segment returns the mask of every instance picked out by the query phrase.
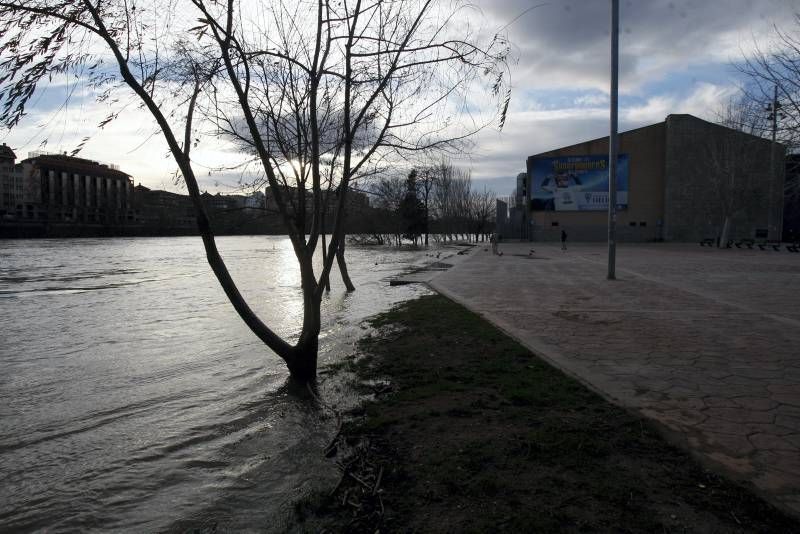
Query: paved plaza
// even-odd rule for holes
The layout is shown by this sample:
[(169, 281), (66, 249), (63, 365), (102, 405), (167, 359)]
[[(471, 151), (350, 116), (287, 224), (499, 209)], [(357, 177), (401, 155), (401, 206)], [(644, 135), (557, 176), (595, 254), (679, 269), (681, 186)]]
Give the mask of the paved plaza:
[(606, 281), (606, 248), (604, 244), (574, 244), (564, 253), (558, 244), (507, 243), (501, 246), (504, 256), (493, 256), (488, 245), (475, 248), (466, 260), (432, 278), (430, 286), (489, 319), (545, 359), (574, 376), (617, 403), (634, 408), (663, 424), (674, 438), (697, 452), (703, 459), (737, 477), (749, 480), (767, 497), (800, 515), (800, 254), (770, 251), (708, 248), (686, 244), (621, 245), (617, 252), (617, 281)]

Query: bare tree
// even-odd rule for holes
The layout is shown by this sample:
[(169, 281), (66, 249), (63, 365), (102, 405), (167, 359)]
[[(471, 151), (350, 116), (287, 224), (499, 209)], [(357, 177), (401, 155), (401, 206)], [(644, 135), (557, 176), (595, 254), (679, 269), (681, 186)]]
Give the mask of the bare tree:
[(451, 239), (454, 232), (453, 224), (454, 216), (454, 209), (452, 205), (451, 198), (452, 185), (454, 180), (455, 167), (443, 161), (434, 167), (432, 171), (434, 176), (433, 203), (434, 216), (436, 220), (439, 233), (443, 235), (445, 239)]
[(402, 176), (394, 175), (385, 178), (372, 184), (372, 192), (376, 199), (377, 206), (383, 211), (386, 219), (383, 222), (382, 227), (390, 229), (390, 234), (396, 246), (400, 246), (401, 244), (403, 229), (403, 222), (401, 214), (401, 206), (406, 194), (406, 185), (405, 180)]
[(495, 215), (496, 195), (495, 193), (484, 188), (483, 192), (472, 192), (471, 212), (472, 214), (473, 226), (476, 242), (481, 236), (486, 234), (489, 230), (493, 219)]
[(472, 215), (472, 194), (471, 171), (465, 171), (462, 169), (456, 168), (452, 173), (449, 193), (450, 211), (457, 234), (462, 238), (471, 238), (470, 220)]
[[(453, 106), (484, 81), (497, 102), (502, 124), (508, 102), (504, 76), (508, 45), (497, 35), (480, 45), (480, 35), (469, 30), (460, 6), (454, 11), (427, 0), (395, 0), (383, 2), (288, 2), (250, 3), (233, 0), (184, 0), (144, 3), (89, 0), (0, 0), (0, 119), (9, 129), (20, 122), (37, 88), (55, 76), (70, 75), (97, 89), (108, 102), (116, 90), (126, 87), (157, 123), (193, 202), (208, 262), (237, 313), (260, 339), (285, 361), (292, 377), (306, 382), (316, 377), (321, 298), (343, 236), (349, 183), (376, 160), (405, 152), (447, 146), (474, 132), (475, 127), (455, 128), (462, 122), (440, 120), (458, 110)], [(302, 287), (304, 316), (299, 338), (290, 344), (261, 321), (244, 300), (220, 256), (200, 194), (191, 150), (212, 124), (212, 136), (232, 136), (249, 146), (254, 164), (270, 189), (297, 258)], [(320, 272), (315, 272), (312, 259), (319, 244), (328, 202), (335, 204), (331, 236)]]
[(718, 123), (726, 128), (705, 137), (701, 145), (705, 157), (700, 162), (707, 162), (713, 172), (707, 173), (707, 179), (715, 192), (716, 201), (709, 204), (720, 225), (718, 233), (720, 246), (728, 243), (732, 217), (752, 205), (754, 200), (761, 196), (763, 188), (760, 183), (767, 170), (754, 165), (758, 161), (757, 154), (763, 150), (766, 141), (758, 137), (764, 132), (766, 119), (758, 103), (744, 95), (738, 95), (730, 98), (718, 115)]
[(471, 172), (457, 167), (446, 160), (442, 160), (427, 171), (432, 177), (431, 204), (436, 226), (439, 232), (445, 235), (447, 239), (451, 240), (458, 237), (471, 236), (470, 221), (472, 207)]
[[(776, 26), (771, 40), (766, 43), (756, 43), (755, 53), (745, 58), (739, 69), (748, 76), (750, 83), (746, 89), (746, 97), (759, 105), (762, 115), (770, 113), (770, 117), (775, 119), (775, 140), (788, 148), (787, 152), (797, 152), (800, 148), (800, 13), (795, 15), (794, 26), (791, 30), (782, 30)], [(784, 187), (785, 198), (791, 202), (800, 203), (800, 171), (789, 167)], [(771, 136), (772, 124), (765, 124), (761, 135), (765, 137)], [(775, 96), (777, 96), (777, 109), (773, 109)]]
[(424, 225), (424, 243), (427, 248), (429, 244), (430, 222), (431, 218), (431, 210), (433, 198), (433, 192), (436, 185), (436, 174), (434, 169), (430, 167), (423, 167), (417, 175), (417, 182), (421, 200), (423, 204), (425, 224)]

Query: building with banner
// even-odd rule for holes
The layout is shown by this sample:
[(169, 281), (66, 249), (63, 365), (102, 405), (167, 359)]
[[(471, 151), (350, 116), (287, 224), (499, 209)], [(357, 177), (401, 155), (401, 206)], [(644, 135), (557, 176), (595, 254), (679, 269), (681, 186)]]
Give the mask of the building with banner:
[[(729, 239), (765, 237), (780, 239), (783, 196), (785, 148), (768, 140), (708, 122), (690, 115), (668, 115), (663, 122), (621, 133), (619, 137), (619, 157), (617, 167), (617, 235), (619, 241), (698, 241), (708, 238), (720, 238), (725, 232)], [(527, 192), (531, 238), (538, 241), (559, 240), (562, 229), (567, 232), (571, 241), (601, 241), (607, 239), (608, 207), (608, 136), (530, 156), (527, 161)]]

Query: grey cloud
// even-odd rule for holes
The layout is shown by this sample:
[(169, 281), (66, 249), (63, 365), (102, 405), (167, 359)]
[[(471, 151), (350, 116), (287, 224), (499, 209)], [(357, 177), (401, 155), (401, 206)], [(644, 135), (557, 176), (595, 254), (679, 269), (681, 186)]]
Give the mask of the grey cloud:
[(606, 135), (608, 127), (608, 118), (595, 114), (595, 116), (584, 116), (558, 117), (554, 115), (552, 119), (526, 119), (511, 120), (502, 134), (485, 132), (477, 141), (477, 152), (470, 159), (465, 158), (455, 163), (472, 168), (473, 180), (476, 184), (485, 184), (499, 195), (511, 194), (514, 187), (516, 174), (526, 170), (526, 158), (531, 155), (566, 145)]
[[(623, 1), (621, 7), (620, 67), (623, 84), (634, 87), (671, 67), (714, 60), (739, 59), (740, 49), (731, 42), (749, 46), (754, 36), (770, 32), (772, 23), (790, 20), (798, 7), (781, 0), (750, 1), (746, 0), (655, 0), (651, 1)], [(515, 81), (529, 86), (544, 87), (593, 87), (606, 89), (608, 82), (610, 2), (606, 0), (554, 0), (527, 13), (509, 27), (509, 36), (516, 47), (521, 63), (514, 70)], [(535, 3), (518, 0), (483, 0), (482, 10), (497, 27), (507, 23)]]
[[(515, 175), (526, 170), (526, 158), (531, 155), (609, 135), (609, 112), (606, 106), (591, 108), (578, 108), (544, 111), (536, 111), (512, 113), (506, 127), (502, 133), (483, 131), (476, 141), (476, 149), (470, 158), (464, 158), (459, 164), (472, 168), (475, 183), (485, 183), (499, 195), (510, 194), (513, 189)], [(654, 96), (641, 106), (622, 109), (620, 113), (620, 132), (663, 121), (669, 113), (690, 113), (712, 121), (714, 117), (714, 106), (723, 101), (735, 91), (734, 87), (703, 84), (686, 98), (680, 99)]]

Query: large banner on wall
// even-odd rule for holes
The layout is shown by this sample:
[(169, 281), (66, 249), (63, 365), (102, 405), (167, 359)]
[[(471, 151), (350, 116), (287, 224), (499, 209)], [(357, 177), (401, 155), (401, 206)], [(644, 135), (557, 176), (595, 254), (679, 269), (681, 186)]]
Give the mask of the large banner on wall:
[[(531, 177), (531, 206), (533, 210), (568, 211), (608, 211), (608, 155), (583, 155), (581, 156), (566, 156), (551, 158), (531, 158), (529, 173)], [(627, 154), (620, 154), (618, 158), (617, 173), (617, 209), (626, 209), (628, 202), (628, 180), (629, 160)]]

